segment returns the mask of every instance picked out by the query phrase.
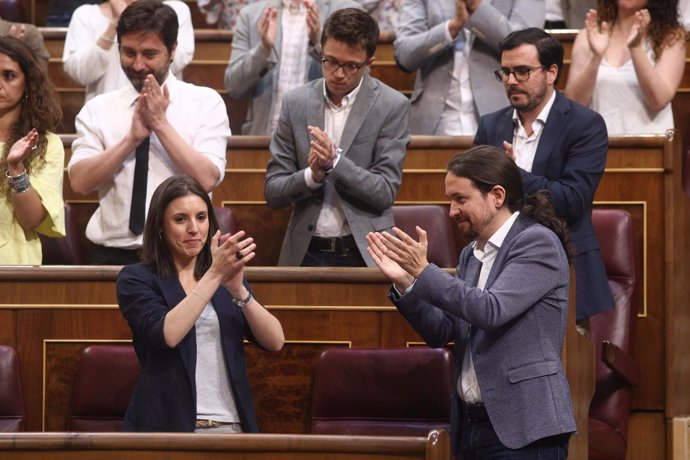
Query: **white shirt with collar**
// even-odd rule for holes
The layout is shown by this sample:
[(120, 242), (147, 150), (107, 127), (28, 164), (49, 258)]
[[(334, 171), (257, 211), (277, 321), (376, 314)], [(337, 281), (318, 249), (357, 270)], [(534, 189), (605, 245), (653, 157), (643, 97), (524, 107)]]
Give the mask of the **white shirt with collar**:
[(445, 31), (447, 42), (454, 46), (454, 65), (449, 77), (451, 79), (449, 89), (441, 116), (434, 133), (438, 135), (474, 135), (478, 127), (478, 115), (475, 107), (473, 95), (469, 77), (469, 55), (474, 37), (467, 29), (461, 29), (457, 37), (453, 38), (450, 34), (448, 20)]
[[(333, 186), (328, 186), (324, 192), (323, 203), (317, 221), (314, 235), (324, 237), (344, 236), (352, 233), (342, 209), (340, 198)], [(323, 80), (323, 95), (325, 103), (324, 122), (324, 129), (336, 148), (339, 144), (348, 118), (364, 79), (361, 78), (359, 84), (347, 95), (343, 97), (340, 106), (336, 106), (330, 99), (328, 95), (325, 80)], [(304, 176), (306, 184), (310, 189), (315, 190), (324, 184), (314, 182), (310, 167), (306, 167)], [(337, 166), (340, 156), (338, 155), (334, 161), (333, 168)], [(342, 151), (341, 156), (346, 154)]]
[[(483, 290), (496, 258), (497, 254), (507, 235), (520, 213), (517, 211), (512, 214), (494, 234), (489, 239), (486, 243), (483, 250), (477, 249), (476, 240), (473, 244), (474, 250), (474, 255), (482, 264), (478, 281), (476, 287)], [(480, 389), (476, 374), (471, 351), (471, 343), (468, 339), (467, 345), (464, 350), (461, 372), (457, 382), (457, 391), (462, 400), (467, 403), (476, 403), (482, 401)]]
[(556, 91), (554, 90), (549, 100), (537, 117), (535, 121), (532, 125), (532, 135), (528, 136), (525, 129), (520, 120), (517, 110), (513, 110), (514, 137), (513, 135), (513, 152), (515, 156), (515, 161), (518, 166), (526, 171), (531, 172), (534, 160), (544, 126), (555, 100), (556, 95)]
[(271, 131), (274, 133), (281, 110), (283, 96), (292, 89), (304, 84), (307, 80), (307, 62), (310, 58), (308, 52), (308, 43), (307, 10), (303, 1), (283, 0), (281, 12), (281, 27), (280, 62), (278, 72), (278, 80), (275, 86), (273, 99), (274, 103)]
[[(169, 89), (170, 102), (166, 112), (168, 120), (182, 138), (214, 164), (219, 172), (218, 185), (222, 180), (225, 173), (227, 140), (231, 134), (225, 105), (219, 94), (213, 89), (178, 81), (170, 72), (164, 83)], [(139, 94), (130, 83), (128, 86), (96, 97), (86, 103), (75, 119), (77, 137), (72, 145), (72, 155), (68, 164), (68, 171), (80, 160), (95, 157), (120, 142), (130, 132), (135, 103)], [(142, 235), (135, 236), (128, 229), (135, 162), (134, 149), (114, 177), (98, 189), (99, 207), (89, 221), (85, 232), (90, 241), (100, 245), (128, 249), (140, 248), (142, 244)], [(146, 211), (154, 191), (160, 183), (169, 177), (180, 173), (156, 136), (153, 132), (150, 141)]]

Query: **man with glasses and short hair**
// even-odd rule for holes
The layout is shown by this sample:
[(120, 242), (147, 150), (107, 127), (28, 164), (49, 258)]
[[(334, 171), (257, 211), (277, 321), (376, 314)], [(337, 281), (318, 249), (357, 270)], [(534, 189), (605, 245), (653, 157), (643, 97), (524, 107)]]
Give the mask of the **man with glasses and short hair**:
[(334, 12), (325, 22), (321, 38), (323, 77), (289, 92), (283, 102), (276, 130), (270, 145), (272, 158), (267, 167), (265, 196), (269, 206), (275, 208), (292, 205), (292, 214), (280, 254), (279, 265), (304, 266), (375, 266), (367, 251), (366, 234), (372, 231), (385, 231), (394, 225), (391, 209), (401, 184), (403, 161), (410, 138), (408, 128), (409, 102), (405, 96), (369, 75), (379, 37), (378, 24), (365, 12), (351, 7)]
[(501, 52), (501, 68), (493, 73), (503, 84), (511, 106), (481, 117), (474, 145), (488, 144), (503, 148), (520, 168), (523, 178), (525, 193), (548, 189), (557, 212), (569, 225), (573, 243), (577, 252), (574, 262), (576, 273), (576, 316), (580, 326), (587, 330), (587, 318), (613, 308), (613, 302), (591, 217), (594, 194), (604, 171), (607, 157), (608, 137), (605, 122), (599, 114), (566, 98), (555, 89), (563, 66), (563, 48), (559, 41), (541, 29), (531, 28), (510, 33), (499, 45)]
[(270, 135), (274, 132), (284, 94), (290, 90), (322, 76), (321, 55), (319, 40), (325, 18), (334, 11), (348, 7), (362, 7), (352, 0), (262, 0), (248, 4), (241, 9), (234, 31), (230, 61), (225, 72), (224, 83), (230, 97), (248, 101), (247, 113), (240, 133), (247, 135)]

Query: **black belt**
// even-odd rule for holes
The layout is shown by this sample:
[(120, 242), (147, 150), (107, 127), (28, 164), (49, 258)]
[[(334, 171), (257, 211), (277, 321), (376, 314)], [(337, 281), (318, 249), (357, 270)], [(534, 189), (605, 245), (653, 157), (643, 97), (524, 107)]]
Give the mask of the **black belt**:
[(354, 238), (351, 234), (343, 237), (323, 237), (313, 236), (311, 239), (308, 251), (325, 252), (344, 254), (350, 251), (357, 251), (357, 246)]
[(485, 422), (490, 421), (486, 408), (484, 404), (480, 402), (476, 403), (465, 403), (464, 401), (460, 401), (460, 409), (465, 419), (472, 422)]

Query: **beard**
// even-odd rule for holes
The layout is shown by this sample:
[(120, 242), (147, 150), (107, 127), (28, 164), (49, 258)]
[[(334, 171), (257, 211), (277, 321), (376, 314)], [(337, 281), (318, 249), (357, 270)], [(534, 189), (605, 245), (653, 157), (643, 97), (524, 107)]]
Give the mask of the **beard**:
[(147, 76), (150, 74), (154, 75), (155, 79), (157, 80), (158, 84), (162, 86), (164, 82), (167, 77), (169, 70), (169, 65), (167, 65), (157, 71), (148, 70), (141, 72), (134, 71), (131, 67), (123, 68), (123, 70), (128, 79), (135, 89), (139, 92), (141, 92), (143, 87), (144, 82)]
[[(533, 94), (521, 89), (514, 87), (510, 87), (506, 92), (511, 105), (515, 109), (520, 112), (530, 112), (539, 106), (545, 98), (548, 87), (547, 87), (546, 82), (543, 86), (539, 87), (537, 91)], [(523, 94), (526, 98), (525, 102), (520, 102), (513, 100), (512, 95), (515, 94)]]

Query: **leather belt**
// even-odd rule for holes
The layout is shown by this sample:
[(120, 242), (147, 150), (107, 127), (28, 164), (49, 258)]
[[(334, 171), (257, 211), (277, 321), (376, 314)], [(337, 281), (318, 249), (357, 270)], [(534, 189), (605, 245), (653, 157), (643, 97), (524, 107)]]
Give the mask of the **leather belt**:
[(357, 246), (354, 237), (351, 235), (340, 237), (324, 237), (312, 236), (308, 250), (311, 251), (344, 254), (348, 252), (357, 250)]
[(231, 425), (237, 424), (237, 422), (221, 422), (210, 420), (206, 420), (198, 419), (195, 423), (195, 428), (200, 429), (213, 428), (217, 428), (222, 426)]
[(477, 403), (465, 403), (464, 401), (460, 401), (460, 408), (463, 415), (466, 420), (473, 422), (485, 422), (490, 421), (485, 405), (481, 402)]

